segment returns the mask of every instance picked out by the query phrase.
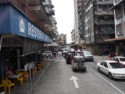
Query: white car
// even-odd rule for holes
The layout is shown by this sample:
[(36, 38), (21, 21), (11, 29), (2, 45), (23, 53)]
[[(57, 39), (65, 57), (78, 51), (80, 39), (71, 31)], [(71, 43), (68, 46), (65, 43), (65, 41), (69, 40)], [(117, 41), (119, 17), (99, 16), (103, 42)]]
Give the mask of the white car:
[(104, 74), (109, 75), (107, 76), (111, 79), (115, 78), (116, 79), (125, 79), (125, 68), (120, 64), (116, 61), (112, 60), (103, 60), (102, 62), (98, 63), (97, 64), (97, 69), (99, 72), (103, 72)]
[(125, 57), (123, 56), (116, 56), (111, 59), (114, 60), (118, 62), (125, 67)]
[(52, 58), (53, 56), (51, 51), (44, 51), (46, 52), (42, 53), (44, 57), (49, 58), (53, 59)]

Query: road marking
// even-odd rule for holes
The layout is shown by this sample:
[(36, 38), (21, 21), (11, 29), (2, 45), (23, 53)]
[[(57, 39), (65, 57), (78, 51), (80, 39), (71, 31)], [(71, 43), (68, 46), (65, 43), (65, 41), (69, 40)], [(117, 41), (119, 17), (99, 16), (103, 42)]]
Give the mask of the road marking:
[(97, 73), (94, 73), (97, 75), (102, 79), (108, 83), (117, 90), (122, 94), (125, 94), (123, 91), (118, 88), (113, 84), (107, 80), (102, 77), (102, 76)]
[(75, 88), (79, 88), (79, 86), (77, 82), (77, 80), (79, 80), (77, 77), (73, 76), (69, 79), (72, 80), (73, 80), (75, 87)]

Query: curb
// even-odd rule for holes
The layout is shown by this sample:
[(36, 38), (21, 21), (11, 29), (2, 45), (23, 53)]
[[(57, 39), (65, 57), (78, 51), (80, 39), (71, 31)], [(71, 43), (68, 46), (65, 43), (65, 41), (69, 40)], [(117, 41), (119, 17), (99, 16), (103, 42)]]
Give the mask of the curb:
[(51, 60), (48, 65), (43, 69), (41, 74), (38, 79), (34, 84), (33, 88), (37, 87), (36, 86), (39, 82), (44, 74), (46, 70), (50, 65), (52, 62)]

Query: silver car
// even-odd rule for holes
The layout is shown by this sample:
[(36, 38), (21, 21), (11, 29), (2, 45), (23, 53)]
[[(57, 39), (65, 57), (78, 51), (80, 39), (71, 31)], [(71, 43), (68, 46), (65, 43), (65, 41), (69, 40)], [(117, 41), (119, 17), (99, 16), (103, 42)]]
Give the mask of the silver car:
[(87, 51), (83, 51), (83, 55), (86, 61), (94, 61), (94, 57), (91, 52)]

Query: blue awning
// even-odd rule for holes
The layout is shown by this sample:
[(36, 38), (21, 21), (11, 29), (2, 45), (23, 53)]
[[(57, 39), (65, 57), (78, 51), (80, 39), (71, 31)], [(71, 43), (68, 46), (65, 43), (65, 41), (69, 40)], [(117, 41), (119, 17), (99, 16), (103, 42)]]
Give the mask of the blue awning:
[(41, 28), (40, 28), (34, 23), (26, 16), (24, 14), (14, 7), (10, 5), (6, 5), (8, 4), (4, 5), (1, 5), (0, 8), (0, 34), (15, 34), (23, 37), (32, 39), (45, 42), (50, 43), (52, 43), (52, 39), (46, 34), (45, 34)]

